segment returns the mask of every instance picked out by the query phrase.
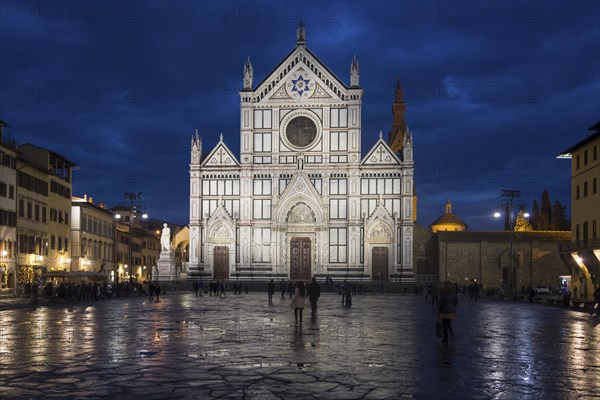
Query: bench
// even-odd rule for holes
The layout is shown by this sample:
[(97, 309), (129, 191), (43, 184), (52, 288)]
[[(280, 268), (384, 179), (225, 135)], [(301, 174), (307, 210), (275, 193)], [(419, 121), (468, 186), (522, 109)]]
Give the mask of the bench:
[(591, 310), (594, 304), (594, 301), (589, 299), (571, 299), (571, 303), (572, 307), (578, 308), (582, 308), (587, 310)]
[(564, 303), (564, 299), (561, 297), (550, 297), (546, 298), (547, 305), (563, 305)]

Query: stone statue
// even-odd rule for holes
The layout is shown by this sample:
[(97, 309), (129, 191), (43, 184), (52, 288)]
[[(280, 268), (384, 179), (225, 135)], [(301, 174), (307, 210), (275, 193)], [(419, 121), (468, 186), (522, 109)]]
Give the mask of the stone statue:
[(168, 223), (164, 223), (163, 226), (161, 238), (161, 251), (170, 251), (170, 229), (167, 224)]

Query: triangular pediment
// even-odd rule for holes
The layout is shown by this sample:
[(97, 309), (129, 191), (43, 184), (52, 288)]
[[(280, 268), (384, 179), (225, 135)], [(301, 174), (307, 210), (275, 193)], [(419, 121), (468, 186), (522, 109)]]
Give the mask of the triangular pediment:
[[(299, 204), (305, 204), (303, 205), (312, 212), (317, 222), (323, 221), (324, 216), (321, 204), (321, 195), (317, 192), (309, 178), (304, 172), (298, 172), (287, 185), (279, 200), (278, 221), (285, 221), (290, 224), (288, 212), (295, 210), (298, 211), (303, 209), (298, 207)], [(307, 212), (302, 215), (310, 215)]]
[(381, 135), (379, 139), (363, 159), (360, 165), (400, 165), (401, 163), (400, 159), (396, 156), (387, 143), (383, 139)]
[(309, 50), (303, 46), (298, 46), (255, 88), (254, 92), (258, 102), (271, 102), (276, 100), (299, 101), (325, 101), (329, 99), (333, 101), (347, 100), (348, 94), (346, 85), (332, 72)]
[(239, 167), (239, 162), (228, 147), (223, 141), (222, 136), (220, 141), (204, 160), (201, 165), (203, 167)]

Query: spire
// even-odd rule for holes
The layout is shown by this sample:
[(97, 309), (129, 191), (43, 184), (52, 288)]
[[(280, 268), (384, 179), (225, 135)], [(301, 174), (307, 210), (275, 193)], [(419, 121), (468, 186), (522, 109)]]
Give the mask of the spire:
[(356, 54), (355, 54), (351, 64), (351, 68), (350, 75), (351, 86), (355, 87), (359, 86), (359, 64), (357, 59)]
[(300, 21), (297, 26), (298, 26), (296, 33), (296, 45), (299, 46), (301, 45), (304, 46), (306, 45), (306, 35), (304, 27), (304, 22)]
[(397, 81), (397, 85), (395, 91), (395, 102), (398, 103), (403, 103), (403, 90), (401, 84), (400, 77), (398, 74)]
[(395, 91), (395, 98), (392, 107), (393, 120), (392, 127), (389, 138), (390, 146), (394, 152), (398, 153), (402, 151), (404, 141), (404, 137), (407, 131), (404, 113), (406, 109), (406, 105), (403, 99), (403, 90), (401, 84), (399, 74)]
[(448, 200), (445, 207), (446, 213), (446, 215), (448, 215), (452, 214), (452, 205), (450, 201), (451, 200)]
[(250, 90), (252, 89), (253, 79), (253, 69), (249, 56), (247, 60), (244, 64), (243, 90), (244, 89)]

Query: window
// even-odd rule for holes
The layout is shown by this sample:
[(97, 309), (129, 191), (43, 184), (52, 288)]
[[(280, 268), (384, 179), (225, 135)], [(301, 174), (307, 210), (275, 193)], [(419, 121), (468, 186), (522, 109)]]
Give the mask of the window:
[(254, 110), (254, 129), (271, 129), (272, 125), (271, 121), (272, 119), (272, 114), (271, 110)]
[(69, 225), (69, 214), (66, 212), (65, 211), (64, 218), (65, 218), (64, 221), (66, 225)]
[(392, 194), (401, 195), (401, 182), (400, 178), (361, 178), (361, 194)]
[(345, 108), (332, 108), (331, 111), (330, 127), (335, 128), (342, 128), (347, 127), (347, 109)]
[(254, 141), (253, 148), (255, 152), (269, 152), (272, 150), (271, 137), (271, 133), (254, 133)]
[(58, 244), (57, 248), (59, 251), (62, 250), (62, 240), (63, 238), (59, 236), (58, 239)]
[(42, 207), (42, 222), (45, 223), (47, 222), (47, 211), (46, 207)]
[(313, 185), (318, 194), (322, 195), (322, 179), (319, 174), (319, 176), (311, 176), (310, 178), (311, 182)]
[(271, 199), (267, 200), (253, 200), (253, 219), (271, 219)]
[(348, 151), (348, 135), (346, 131), (340, 132), (334, 132), (336, 131), (330, 133), (330, 151)]
[(254, 179), (253, 184), (253, 194), (256, 195), (271, 195), (271, 180), (269, 179)]
[(33, 207), (32, 209), (33, 205), (31, 202), (27, 202), (27, 219), (33, 219), (33, 211), (32, 213)]
[(271, 254), (271, 228), (254, 228), (253, 236), (252, 251), (252, 258), (253, 262), (270, 262), (271, 260), (270, 254)]
[(18, 203), (19, 205), (19, 217), (24, 218), (25, 213), (24, 206), (24, 201), (23, 199), (19, 199)]
[(39, 204), (35, 204), (35, 221), (40, 221), (40, 208)]
[(329, 233), (329, 263), (343, 263), (347, 262), (347, 228), (330, 228)]
[(2, 182), (0, 182), (0, 196), (5, 197), (7, 197), (8, 193), (8, 186), (6, 183)]
[(331, 195), (346, 195), (347, 193), (347, 179), (345, 178), (331, 178), (330, 181), (330, 189), (329, 191)]
[(592, 238), (596, 238), (597, 236), (597, 220), (593, 220), (592, 223)]
[(347, 219), (347, 199), (331, 199), (329, 202), (330, 215), (330, 219)]
[(56, 239), (54, 235), (51, 235), (50, 246), (51, 249), (55, 249), (56, 245), (55, 240)]
[(596, 161), (597, 159), (597, 146), (595, 145), (593, 146), (592, 157), (593, 161)]
[(14, 199), (15, 192), (15, 188), (14, 185), (9, 185), (9, 197), (10, 199)]

